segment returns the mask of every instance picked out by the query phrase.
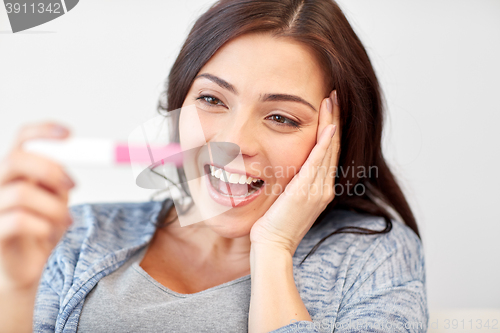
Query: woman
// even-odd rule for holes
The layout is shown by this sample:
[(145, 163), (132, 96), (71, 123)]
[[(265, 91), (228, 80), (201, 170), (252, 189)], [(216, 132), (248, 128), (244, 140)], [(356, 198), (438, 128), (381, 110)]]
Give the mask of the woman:
[[(228, 164), (229, 175), (217, 170), (222, 166), (197, 156), (195, 167), (200, 177), (187, 183), (185, 190), (199, 208), (206, 202), (228, 208), (221, 214), (182, 228), (172, 200), (160, 202), (80, 205), (72, 208), (67, 216), (67, 194), (73, 185), (59, 166), (50, 161), (22, 151), (21, 142), (37, 137), (57, 137), (49, 132), (57, 128), (51, 124), (27, 127), (20, 135), (19, 142), (3, 163), (0, 175), (1, 206), (0, 309), (5, 331), (29, 331), (32, 317), (35, 331), (53, 332), (150, 331), (247, 331), (254, 332), (399, 331), (426, 332), (428, 318), (426, 301), (424, 257), (414, 217), (381, 152), (382, 104), (379, 85), (365, 50), (337, 5), (330, 0), (286, 0), (264, 1), (219, 0), (194, 25), (168, 77), (166, 102), (160, 101), (159, 109), (169, 112), (180, 109), (172, 119), (176, 135), (184, 150), (195, 145), (192, 123), (199, 120), (206, 143), (227, 142), (238, 145), (244, 165), (235, 168)], [(186, 180), (184, 169), (180, 168), (179, 177)], [(42, 272), (42, 267), (58, 241)], [(69, 134), (59, 131), (61, 139)]]

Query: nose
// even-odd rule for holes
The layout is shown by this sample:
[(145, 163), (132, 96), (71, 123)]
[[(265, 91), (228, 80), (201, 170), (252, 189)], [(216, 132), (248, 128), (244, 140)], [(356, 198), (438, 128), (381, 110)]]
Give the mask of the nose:
[(258, 136), (257, 138), (258, 126), (255, 120), (252, 120), (250, 116), (250, 112), (242, 110), (236, 111), (221, 125), (216, 134), (213, 141), (222, 142), (228, 142), (233, 144), (223, 146), (227, 151), (228, 156), (234, 156), (240, 153), (241, 149), (241, 155), (248, 157), (255, 156), (258, 152)]

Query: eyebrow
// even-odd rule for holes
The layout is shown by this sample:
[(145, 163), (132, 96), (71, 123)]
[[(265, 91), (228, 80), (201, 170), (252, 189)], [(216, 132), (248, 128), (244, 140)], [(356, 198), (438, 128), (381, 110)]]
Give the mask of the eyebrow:
[[(302, 98), (298, 96), (294, 95), (286, 94), (266, 94), (260, 98), (262, 102), (270, 101), (285, 101), (296, 102), (300, 103), (309, 107), (316, 112), (317, 112), (313, 105)], [(214, 75), (207, 73), (203, 73), (195, 77), (193, 81), (199, 78), (205, 78), (210, 80), (218, 85), (222, 88), (228, 90), (238, 96), (238, 91), (233, 85), (222, 79)]]

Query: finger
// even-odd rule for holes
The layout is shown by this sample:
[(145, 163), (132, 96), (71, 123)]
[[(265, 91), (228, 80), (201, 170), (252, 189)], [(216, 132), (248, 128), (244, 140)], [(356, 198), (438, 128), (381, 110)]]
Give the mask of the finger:
[[(333, 145), (333, 140), (334, 139), (330, 138), (330, 143), (326, 151), (322, 164), (318, 167), (318, 171), (315, 178), (313, 187), (316, 189), (315, 193), (317, 193), (319, 197), (325, 197), (326, 202), (330, 202), (334, 197), (334, 187), (336, 168), (332, 163)], [(336, 126), (332, 124), (333, 128), (333, 136), (336, 130)]]
[[(321, 133), (325, 130), (328, 125), (332, 124), (333, 118), (333, 101), (331, 98), (331, 94), (326, 98), (324, 99), (320, 109), (319, 119), (318, 130), (317, 142), (319, 142)], [(328, 146), (326, 153), (328, 155), (328, 151), (329, 147)], [(323, 161), (322, 159), (321, 165), (323, 165)]]
[(339, 105), (336, 90), (332, 99), (334, 101), (333, 106), (333, 123), (336, 127), (336, 130), (332, 139), (332, 146), (331, 165), (337, 168), (338, 166), (338, 162), (340, 157), (341, 141), (341, 134), (342, 136), (341, 130), (340, 107)]
[(0, 215), (0, 240), (5, 241), (12, 238), (24, 236), (32, 236), (41, 239), (50, 239), (53, 229), (50, 223), (40, 217), (23, 210), (17, 209), (5, 213), (5, 214)]
[[(327, 128), (331, 124), (333, 115), (332, 113), (333, 109), (332, 100), (328, 97), (323, 99), (319, 110), (317, 142), (315, 146), (304, 163), (299, 171), (299, 177), (303, 177), (307, 174), (311, 179), (311, 184), (314, 179), (316, 175), (318, 167), (322, 162), (327, 148), (330, 137), (326, 132), (330, 133)], [(325, 137), (323, 144), (326, 144), (326, 146), (321, 148), (320, 145), (321, 138), (326, 135), (328, 138)]]
[(330, 170), (332, 166), (332, 159), (331, 157), (333, 153), (332, 151), (333, 149), (333, 137), (336, 131), (336, 127), (337, 126), (333, 125), (333, 133), (332, 137), (331, 137), (323, 159), (318, 169), (318, 172), (316, 176), (317, 180), (319, 178), (323, 179), (329, 175)]
[(330, 96), (324, 99), (323, 100), (320, 109), (318, 120), (317, 142), (319, 142), (320, 136), (323, 131), (328, 125), (332, 123), (333, 115), (333, 102)]
[[(336, 90), (333, 90), (330, 94), (325, 100), (326, 107), (321, 111), (325, 111), (320, 116), (320, 123), (319, 128), (326, 128), (330, 124), (334, 124), (334, 111), (333, 109), (334, 105), (334, 101), (333, 99), (336, 94)], [(325, 155), (325, 159), (322, 162), (322, 168), (328, 168), (330, 163), (331, 150), (330, 146), (329, 146)], [(328, 172), (323, 172), (324, 175)]]
[(330, 200), (333, 196), (334, 186), (338, 165), (340, 145), (340, 134), (335, 133), (340, 131), (340, 113), (337, 96), (337, 91), (333, 90), (330, 95), (331, 101), (333, 101), (332, 115), (331, 120), (334, 126), (334, 134), (331, 139), (331, 142), (325, 154), (325, 157), (318, 171), (315, 181), (315, 186), (316, 186), (322, 189), (321, 193)]
[(335, 183), (335, 178), (337, 174), (338, 169), (338, 165), (340, 154), (341, 127), (340, 124), (340, 109), (337, 96), (337, 92), (335, 89), (331, 94), (331, 98), (333, 102), (332, 118), (332, 122), (335, 127), (335, 131), (333, 136), (331, 145), (327, 153), (328, 157), (327, 161), (329, 165), (327, 169), (328, 173), (325, 178), (325, 188), (328, 189), (332, 188), (332, 194), (333, 192), (333, 187)]
[(311, 183), (315, 178), (319, 168), (323, 160), (328, 147), (331, 141), (331, 137), (333, 133), (333, 125), (329, 124), (322, 132), (319, 141), (314, 147), (298, 173), (300, 177), (304, 177), (309, 179)]
[(62, 200), (57, 196), (40, 188), (34, 184), (21, 181), (16, 181), (8, 184), (0, 190), (0, 213), (15, 209), (23, 209), (48, 220), (52, 223), (61, 227), (66, 227), (70, 225), (71, 221), (71, 217), (67, 208), (67, 202)]
[(43, 123), (33, 124), (28, 124), (23, 127), (20, 131), (15, 141), (13, 148), (13, 150), (19, 150), (26, 141), (41, 138), (47, 138), (60, 139), (69, 136), (70, 132), (68, 128), (60, 124), (53, 122), (47, 122)]
[(288, 195), (292, 195), (296, 193), (306, 194), (305, 193), (304, 189), (308, 190), (313, 183), (317, 173), (318, 167), (324, 158), (325, 152), (329, 145), (332, 134), (332, 125), (328, 125), (322, 132), (318, 143), (314, 146), (306, 160), (299, 170), (288, 184), (284, 192)]
[[(325, 101), (327, 105), (325, 113), (321, 116), (324, 128), (325, 127), (330, 124), (334, 124), (334, 98), (336, 95), (336, 90), (333, 90)], [(316, 177), (320, 177), (322, 181), (323, 178), (329, 174), (331, 162), (332, 148), (331, 143), (328, 147), (323, 160), (321, 164), (320, 168)], [(330, 140), (333, 141), (333, 138)]]
[(4, 185), (11, 181), (19, 179), (25, 179), (34, 183), (38, 183), (53, 192), (58, 193), (62, 196), (70, 189), (76, 185), (66, 173), (60, 165), (46, 158), (22, 151), (17, 151), (11, 155), (4, 162), (0, 164), (0, 186)]
[(317, 143), (313, 149), (297, 174), (296, 177), (304, 178), (303, 182), (291, 182), (291, 186), (288, 187), (290, 191), (294, 191), (295, 187), (299, 187), (303, 185), (303, 183), (313, 183), (316, 177), (319, 167), (323, 162), (326, 153), (331, 142), (333, 127), (331, 124), (333, 119), (333, 104), (330, 96), (324, 99), (320, 107), (320, 112), (318, 120), (318, 130)]

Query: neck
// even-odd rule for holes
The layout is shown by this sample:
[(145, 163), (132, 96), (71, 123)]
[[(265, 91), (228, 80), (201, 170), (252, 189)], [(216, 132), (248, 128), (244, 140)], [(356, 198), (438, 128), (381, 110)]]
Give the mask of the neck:
[(222, 236), (215, 231), (214, 228), (208, 225), (203, 221), (186, 226), (181, 226), (179, 221), (176, 217), (175, 207), (172, 208), (165, 221), (174, 221), (166, 226), (158, 229), (155, 234), (154, 240), (159, 249), (174, 246), (184, 251), (188, 251), (194, 254), (202, 261), (210, 261), (219, 259), (226, 260), (230, 259), (234, 260), (245, 259), (249, 259), (251, 244), (249, 234), (240, 237), (232, 238)]

